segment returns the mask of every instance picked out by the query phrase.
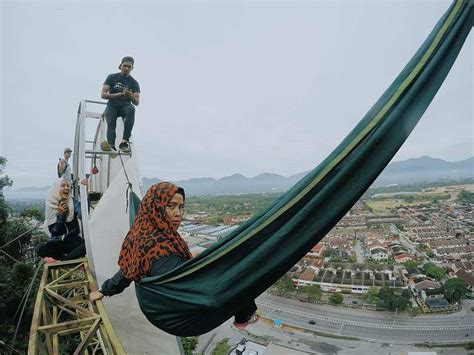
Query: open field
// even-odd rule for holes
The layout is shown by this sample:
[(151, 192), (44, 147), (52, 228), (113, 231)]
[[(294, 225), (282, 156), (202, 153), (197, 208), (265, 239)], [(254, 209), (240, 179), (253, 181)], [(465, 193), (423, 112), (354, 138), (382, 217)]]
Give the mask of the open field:
[(425, 204), (430, 204), (436, 201), (453, 201), (457, 199), (459, 193), (463, 190), (474, 192), (474, 184), (466, 184), (464, 185), (458, 185), (446, 186), (427, 188), (420, 192), (407, 192), (385, 193), (380, 193), (373, 196), (365, 201), (366, 205), (373, 210), (373, 214), (385, 214), (390, 212), (393, 208), (404, 206), (415, 206)]

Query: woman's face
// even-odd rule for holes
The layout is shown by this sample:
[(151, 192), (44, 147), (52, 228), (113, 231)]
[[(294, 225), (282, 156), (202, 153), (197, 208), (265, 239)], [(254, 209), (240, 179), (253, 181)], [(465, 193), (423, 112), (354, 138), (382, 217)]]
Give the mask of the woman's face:
[(184, 213), (184, 197), (180, 194), (176, 193), (173, 197), (169, 202), (165, 208), (166, 215), (169, 222), (173, 228), (177, 230), (182, 220)]
[(68, 181), (64, 180), (62, 180), (60, 184), (59, 194), (60, 194), (61, 199), (63, 199), (64, 200), (69, 198), (70, 194), (70, 184)]

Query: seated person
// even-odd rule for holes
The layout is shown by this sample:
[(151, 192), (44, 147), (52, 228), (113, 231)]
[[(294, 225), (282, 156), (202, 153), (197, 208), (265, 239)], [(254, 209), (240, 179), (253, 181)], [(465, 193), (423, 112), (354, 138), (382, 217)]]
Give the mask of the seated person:
[[(51, 263), (60, 260), (70, 260), (82, 257), (86, 254), (85, 242), (80, 235), (80, 228), (78, 218), (81, 218), (81, 211), (80, 202), (71, 198), (71, 182), (65, 178), (55, 181), (50, 189), (46, 200), (45, 213), (45, 221), (44, 225), (46, 232), (51, 236), (48, 241), (41, 243), (36, 246), (36, 251), (39, 256), (43, 258), (46, 263)], [(86, 184), (87, 179), (80, 183)]]
[[(161, 182), (150, 187), (143, 199), (133, 225), (129, 231), (122, 245), (118, 263), (120, 269), (114, 276), (103, 283), (100, 291), (93, 291), (90, 295), (90, 301), (100, 300), (105, 296), (112, 296), (120, 293), (134, 281), (137, 282), (147, 276), (157, 276), (168, 272), (191, 259), (192, 255), (186, 243), (177, 231), (183, 217), (184, 210), (185, 194), (183, 189), (171, 183)], [(256, 305), (253, 301), (235, 314), (234, 326), (240, 329), (245, 328), (248, 324), (255, 323), (259, 318)]]

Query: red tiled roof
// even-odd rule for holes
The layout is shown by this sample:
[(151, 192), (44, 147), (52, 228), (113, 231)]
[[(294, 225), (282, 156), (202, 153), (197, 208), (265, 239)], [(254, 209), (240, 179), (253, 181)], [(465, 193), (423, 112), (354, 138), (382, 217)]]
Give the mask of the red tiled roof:
[(314, 271), (310, 269), (306, 269), (300, 276), (299, 278), (300, 280), (309, 281), (313, 281), (315, 274), (315, 272)]
[(315, 252), (320, 253), (321, 251), (324, 247), (323, 245), (318, 243), (318, 244), (315, 245), (311, 250), (311, 252)]
[(413, 259), (413, 256), (410, 254), (406, 253), (402, 253), (402, 254), (394, 256), (395, 261), (396, 260), (400, 260), (405, 258), (409, 258)]
[(474, 277), (472, 276), (463, 269), (459, 269), (455, 274), (457, 277), (463, 280), (469, 285), (472, 287), (474, 287)]

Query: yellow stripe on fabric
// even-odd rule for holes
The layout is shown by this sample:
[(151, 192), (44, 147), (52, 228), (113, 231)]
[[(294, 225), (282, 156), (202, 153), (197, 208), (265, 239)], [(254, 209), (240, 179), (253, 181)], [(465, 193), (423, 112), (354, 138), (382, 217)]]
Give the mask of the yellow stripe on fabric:
[(328, 164), (313, 180), (310, 184), (277, 211), (269, 218), (235, 243), (214, 255), (207, 260), (173, 277), (154, 283), (157, 285), (176, 280), (204, 267), (237, 247), (252, 237), (271, 223), (294, 205), (311, 190), (338, 164), (360, 143), (381, 120), (384, 116), (393, 106), (398, 99), (422, 69), (439, 44), (442, 38), (458, 13), (464, 0), (457, 0), (456, 4), (444, 23), (441, 27), (430, 46), (412, 71), (402, 83), (393, 95), (372, 120), (344, 149), (341, 153)]

